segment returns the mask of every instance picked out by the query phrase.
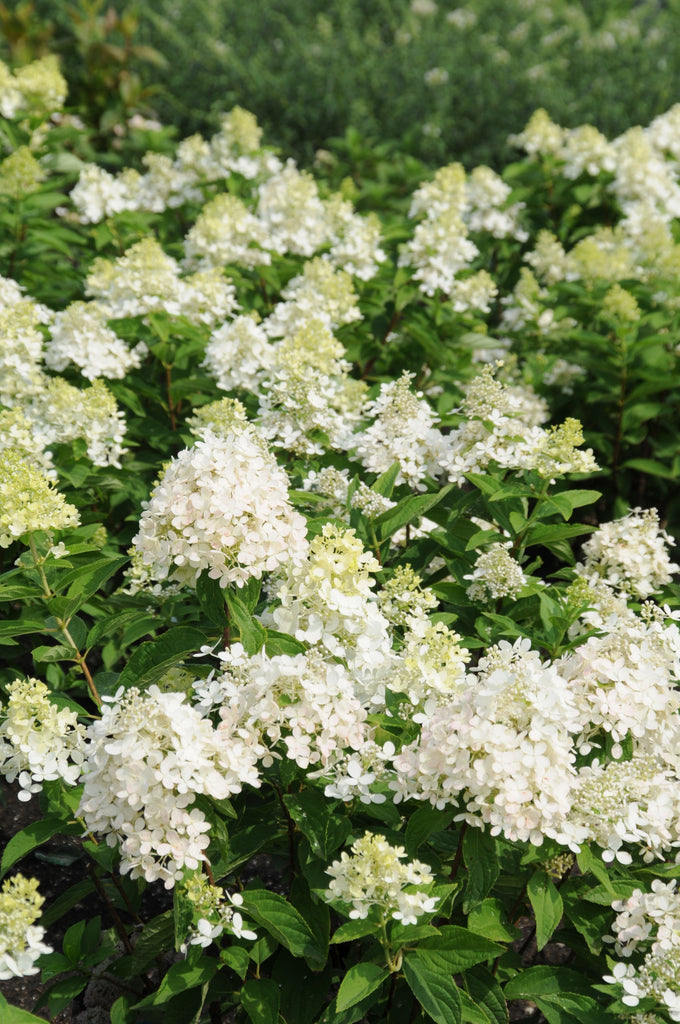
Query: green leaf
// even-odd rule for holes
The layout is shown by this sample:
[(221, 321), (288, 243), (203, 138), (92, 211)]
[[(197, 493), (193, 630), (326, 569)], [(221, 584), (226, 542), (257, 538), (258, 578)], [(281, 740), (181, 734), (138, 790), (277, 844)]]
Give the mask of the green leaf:
[(502, 990), (496, 978), (485, 968), (479, 966), (470, 971), (464, 973), (463, 980), (466, 987), (477, 1008), (483, 1009), (491, 1024), (506, 1024), (509, 1019), (507, 1003)]
[(315, 855), (327, 862), (331, 855), (345, 841), (351, 829), (351, 823), (347, 817), (338, 815), (334, 809), (337, 805), (324, 796), (318, 789), (306, 789), (297, 794), (287, 794), (282, 798), (294, 822), (308, 840)]
[(409, 817), (404, 838), (406, 848), (410, 856), (415, 857), (421, 845), (434, 833), (444, 831), (452, 820), (455, 813), (453, 809), (447, 808), (439, 810), (427, 804), (417, 808)]
[(99, 558), (93, 563), (71, 571), (66, 579), (60, 581), (62, 588), (72, 579), (66, 597), (70, 604), (68, 616), (73, 615), (88, 599), (99, 590), (102, 585), (124, 566), (128, 564), (130, 560), (128, 556), (118, 556), (114, 557)]
[(0, 865), (0, 878), (20, 859), (37, 847), (46, 842), (58, 833), (72, 831), (62, 818), (49, 817), (30, 824), (14, 835), (5, 846)]
[(243, 909), (255, 922), (265, 928), (271, 935), (294, 955), (317, 959), (323, 959), (325, 952), (307, 923), (296, 909), (283, 897), (278, 894), (261, 889), (243, 891)]
[(669, 466), (654, 459), (637, 458), (625, 461), (623, 465), (625, 468), (637, 470), (642, 473), (661, 478), (672, 480), (677, 478), (677, 473), (672, 470)]
[(527, 884), (527, 893), (534, 913), (536, 924), (536, 941), (538, 951), (542, 950), (558, 926), (563, 914), (563, 903), (559, 893), (553, 882), (544, 871), (538, 870), (532, 875)]
[(400, 472), (401, 467), (399, 462), (395, 462), (391, 467), (379, 476), (373, 484), (371, 489), (377, 493), (387, 498), (391, 498), (395, 482)]
[(448, 925), (439, 928), (440, 935), (421, 941), (417, 951), (419, 955), (425, 955), (434, 960), (451, 973), (463, 971), (477, 964), (499, 956), (505, 951), (503, 947), (460, 926)]
[(254, 655), (263, 645), (266, 638), (266, 630), (253, 616), (246, 605), (231, 587), (224, 591), (224, 596), (229, 609), (229, 613), (239, 632), (239, 638), (248, 655)]
[(533, 1000), (538, 996), (552, 995), (567, 992), (578, 992), (586, 995), (589, 990), (588, 982), (582, 974), (567, 968), (543, 965), (536, 965), (520, 972), (512, 978), (505, 984), (504, 991), (506, 999), (526, 999)]
[(122, 995), (112, 1005), (110, 1011), (110, 1024), (135, 1024), (138, 1018), (136, 1013), (133, 1009), (133, 997), (126, 995)]
[[(563, 993), (534, 998), (535, 1002), (550, 1024), (603, 1024), (603, 1009), (594, 999), (582, 994)], [(616, 1018), (609, 1018), (620, 1020), (617, 1014)]]
[(265, 651), (271, 657), (282, 654), (293, 656), (307, 650), (307, 644), (287, 634), (266, 628)]
[(196, 595), (202, 612), (210, 623), (222, 629), (228, 622), (228, 617), (225, 600), (225, 592), (217, 580), (210, 577), (207, 571), (203, 571), (196, 582)]
[(172, 964), (155, 992), (135, 1004), (136, 1009), (144, 1007), (163, 1005), (168, 1002), (176, 996), (189, 990), (201, 987), (208, 983), (216, 973), (219, 965), (216, 959), (201, 957), (195, 965), (187, 961), (180, 961)]
[(601, 492), (595, 490), (585, 489), (576, 489), (572, 490), (560, 492), (549, 496), (544, 500), (547, 507), (554, 506), (566, 521), (570, 518), (575, 508), (585, 506), (596, 502), (602, 497)]
[(425, 1012), (438, 1024), (461, 1024), (462, 1018), (460, 992), (450, 973), (440, 967), (436, 961), (417, 950), (404, 955), (402, 968), (406, 982)]
[(495, 840), (488, 832), (478, 828), (469, 827), (463, 838), (463, 861), (468, 870), (468, 878), (463, 905), (463, 910), (467, 913), (473, 907), (484, 899), (492, 889), (500, 873)]
[(336, 999), (337, 1010), (341, 1012), (364, 999), (378, 988), (389, 975), (389, 971), (385, 968), (370, 962), (356, 964), (349, 969), (342, 980)]
[(508, 942), (514, 941), (521, 935), (520, 931), (511, 924), (507, 917), (504, 905), (500, 899), (487, 898), (470, 910), (468, 917), (468, 928), (473, 932), (495, 941)]
[(411, 495), (401, 500), (395, 507), (384, 512), (373, 521), (379, 541), (389, 538), (398, 530), (404, 526), (418, 519), (440, 502), (453, 489), (453, 485), (449, 484), (442, 488), (439, 492), (422, 495)]
[(331, 944), (347, 942), (351, 942), (369, 935), (377, 934), (380, 930), (380, 925), (376, 922), (368, 918), (347, 921), (336, 929), (330, 940)]
[(461, 1019), (464, 1024), (491, 1024), (492, 1019), (483, 1008), (476, 1004), (472, 998), (464, 989), (460, 989), (459, 993), (461, 1001)]
[(195, 905), (184, 893), (181, 886), (175, 886), (173, 894), (174, 949), (178, 951), (187, 938), (192, 922), (195, 909)]
[(41, 1003), (47, 999), (50, 1015), (54, 1016), (59, 1013), (77, 996), (86, 988), (89, 979), (85, 976), (75, 975), (64, 978), (52, 985), (49, 989), (41, 998)]
[(45, 1024), (45, 1020), (34, 1015), (28, 1011), (11, 1005), (7, 1001), (4, 996), (0, 993), (0, 1019), (3, 1024)]
[(119, 685), (127, 688), (134, 685), (143, 690), (157, 681), (171, 668), (181, 662), (189, 655), (195, 654), (207, 641), (205, 634), (191, 627), (179, 626), (170, 629), (158, 638), (141, 644), (132, 654), (118, 680)]
[(231, 946), (220, 952), (220, 961), (225, 964), (239, 976), (241, 980), (245, 979), (250, 963), (250, 957), (248, 951), (244, 948), (240, 946)]
[(250, 979), (244, 984), (240, 994), (242, 1006), (253, 1024), (277, 1024), (279, 1012), (280, 994), (278, 985), (272, 979)]
[(69, 910), (90, 894), (96, 890), (92, 881), (88, 879), (83, 879), (72, 886), (59, 896), (41, 915), (40, 924), (46, 928), (55, 922)]

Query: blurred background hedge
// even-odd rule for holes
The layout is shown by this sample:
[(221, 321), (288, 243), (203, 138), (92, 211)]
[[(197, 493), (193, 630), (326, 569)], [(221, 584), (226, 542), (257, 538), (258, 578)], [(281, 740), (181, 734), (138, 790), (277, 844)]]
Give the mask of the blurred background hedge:
[(88, 112), (105, 133), (131, 112), (155, 113), (182, 135), (213, 130), (220, 112), (239, 104), (254, 112), (265, 130), (265, 140), (308, 165), (318, 150), (353, 127), (367, 143), (389, 142), (433, 165), (458, 159), (468, 166), (483, 162), (497, 167), (508, 159), (507, 134), (521, 129), (534, 109), (544, 106), (554, 120), (568, 127), (590, 122), (612, 137), (634, 124), (644, 124), (680, 99), (680, 0), (608, 0), (471, 0), (463, 6), (444, 0), (166, 0), (161, 3), (108, 2), (104, 0), (24, 0), (0, 5), (4, 60), (14, 64), (50, 51), (60, 52), (73, 106)]

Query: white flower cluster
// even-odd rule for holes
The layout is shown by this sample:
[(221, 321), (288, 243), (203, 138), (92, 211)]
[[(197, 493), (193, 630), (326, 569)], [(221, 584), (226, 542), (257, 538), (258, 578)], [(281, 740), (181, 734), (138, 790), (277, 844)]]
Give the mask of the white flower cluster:
[(307, 549), (305, 519), (289, 505), (287, 475), (277, 465), (264, 440), (251, 428), (238, 433), (220, 437), (208, 429), (194, 446), (183, 450), (166, 466), (142, 514), (138, 532), (134, 539), (135, 568), (140, 580), (169, 580), (192, 586), (204, 570), (224, 588), (234, 582), (241, 587), (248, 578), (258, 578), (285, 565), (302, 563)]
[(659, 526), (659, 516), (656, 509), (635, 508), (622, 518), (611, 522), (602, 524), (583, 545), (585, 563), (579, 568), (586, 577), (600, 576), (613, 588), (621, 593), (644, 599), (657, 592), (664, 586), (671, 582), (672, 576), (680, 567), (669, 559), (668, 546), (674, 544), (673, 539)]
[(278, 303), (273, 312), (262, 324), (269, 337), (281, 337), (292, 335), (310, 320), (319, 320), (331, 330), (362, 319), (350, 274), (345, 271), (335, 270), (329, 261), (319, 256), (305, 263), (301, 274), (293, 278), (282, 291), (282, 302)]
[(263, 763), (271, 763), (272, 757), (286, 756), (303, 769), (312, 767), (326, 771), (342, 758), (346, 750), (359, 751), (372, 736), (366, 722), (366, 711), (355, 694), (354, 681), (346, 668), (317, 649), (294, 655), (268, 656), (263, 650), (251, 657), (246, 656), (240, 643), (219, 654), (222, 668), (205, 682), (194, 684), (200, 707), (210, 711), (217, 710), (220, 718), (218, 730), (226, 743), (229, 736), (256, 736), (262, 748), (268, 750)]
[(37, 115), (44, 116), (63, 108), (67, 93), (67, 82), (60, 72), (57, 56), (48, 55), (25, 65), (12, 72), (4, 62), (0, 62), (0, 116), (10, 119)]
[(269, 374), (275, 362), (275, 350), (262, 326), (251, 315), (241, 315), (217, 328), (212, 333), (205, 350), (204, 366), (215, 379), (217, 385), (220, 389), (228, 391), (241, 389), (257, 393), (263, 381)]
[(399, 462), (400, 470), (395, 484), (406, 483), (418, 489), (425, 489), (425, 477), (437, 477), (444, 444), (441, 434), (436, 425), (437, 417), (421, 392), (413, 392), (410, 386), (413, 375), (405, 371), (398, 380), (381, 385), (380, 394), (365, 409), (365, 416), (374, 418), (368, 427), (352, 436), (351, 443), (355, 456), (369, 472), (380, 474), (389, 469), (395, 462)]
[(122, 256), (110, 260), (99, 256), (93, 263), (86, 280), (86, 293), (96, 299), (103, 314), (109, 319), (142, 316), (154, 312), (164, 312), (174, 316), (184, 316), (193, 322), (212, 325), (223, 320), (238, 308), (232, 283), (223, 274), (220, 267), (181, 277), (179, 264), (164, 252), (159, 243), (149, 236), (132, 245)]
[(115, 398), (102, 380), (95, 379), (89, 387), (78, 388), (59, 377), (50, 378), (44, 377), (44, 386), (24, 408), (34, 425), (37, 434), (41, 436), (44, 444), (65, 443), (81, 438), (85, 440), (87, 457), (97, 466), (113, 466), (120, 468), (124, 447), (126, 426), (123, 412), (118, 408)]
[(235, 172), (249, 179), (264, 177), (277, 172), (282, 164), (272, 152), (260, 147), (261, 132), (253, 115), (236, 106), (224, 119), (220, 129), (208, 143), (198, 134), (185, 139), (179, 144), (174, 160), (157, 153), (147, 153), (142, 161), (147, 169), (144, 175), (129, 168), (114, 176), (95, 164), (86, 164), (69, 196), (82, 223), (95, 223), (124, 211), (144, 210), (156, 212), (202, 198), (201, 185), (223, 180)]
[(322, 454), (326, 447), (342, 450), (350, 443), (351, 431), (359, 419), (366, 389), (365, 384), (350, 377), (344, 348), (320, 319), (305, 319), (292, 335), (277, 343), (274, 348), (272, 363), (262, 384), (258, 410), (260, 430), (274, 445), (299, 454)]
[(160, 691), (155, 685), (142, 695), (136, 687), (104, 699), (101, 718), (90, 724), (83, 773), (84, 788), (78, 812), (90, 832), (105, 834), (108, 845), (120, 847), (122, 872), (151, 881), (162, 879), (167, 889), (183, 876), (183, 868), (196, 869), (205, 858), (210, 825), (202, 811), (193, 806), (197, 794), (205, 794), (220, 800), (240, 791), (244, 784), (259, 786), (256, 764), (265, 751), (257, 743), (213, 726), (209, 720), (187, 702), (184, 693)]
[(42, 954), (52, 953), (52, 948), (42, 941), (45, 931), (43, 927), (34, 923), (39, 917), (43, 899), (37, 891), (38, 883), (36, 879), (28, 879), (18, 874), (4, 881), (0, 893), (0, 981), (37, 974), (39, 969), (35, 962)]
[(389, 916), (407, 925), (417, 923), (417, 918), (435, 910), (439, 898), (428, 896), (427, 891), (434, 879), (429, 866), (417, 860), (407, 861), (404, 848), (391, 846), (382, 836), (367, 832), (353, 843), (350, 854), (343, 851), (339, 860), (334, 861), (326, 871), (332, 878), (325, 895), (326, 900), (340, 902), (350, 906), (349, 917), (353, 919), (366, 919), (373, 906), (377, 908), (382, 921)]
[(468, 278), (458, 278), (459, 273), (466, 270), (479, 253), (477, 245), (468, 237), (468, 233), (488, 234), (495, 238), (513, 237), (523, 242), (529, 237), (519, 224), (520, 204), (508, 205), (511, 189), (494, 171), (484, 166), (476, 167), (467, 178), (462, 164), (454, 163), (439, 169), (431, 182), (421, 185), (413, 194), (408, 216), (425, 218), (415, 227), (413, 238), (402, 247), (398, 265), (415, 268), (414, 279), (420, 281), (421, 291), (432, 296), (439, 290), (450, 296), (456, 311), (478, 310), (488, 312), (490, 302), (498, 290), (487, 271)]
[(464, 579), (472, 581), (466, 591), (471, 600), (484, 602), (496, 600), (506, 597), (516, 598), (527, 580), (520, 565), (510, 553), (511, 542), (497, 542), (484, 551), (477, 557), (472, 574), (464, 575)]
[(183, 894), (194, 906), (195, 927), (191, 931), (181, 951), (186, 952), (189, 945), (198, 945), (204, 948), (209, 946), (225, 931), (237, 938), (253, 940), (257, 938), (256, 933), (244, 927), (243, 917), (239, 909), (243, 904), (243, 898), (239, 892), (228, 893), (220, 886), (212, 885), (203, 874), (194, 874), (184, 881)]
[(11, 783), (18, 779), (19, 787), (18, 800), (29, 801), (32, 794), (42, 791), (42, 781), (62, 779), (69, 785), (76, 785), (80, 776), (83, 754), (85, 728), (78, 723), (78, 713), (65, 707), (59, 708), (50, 699), (48, 686), (36, 679), (30, 678), (26, 681), (18, 679), (7, 687), (8, 699), (6, 707), (0, 704), (0, 773)]
[(318, 644), (332, 655), (346, 661), (352, 671), (359, 672), (380, 669), (390, 657), (391, 643), (387, 619), (381, 614), (376, 597), (371, 593), (376, 581), (370, 575), (380, 568), (372, 553), (366, 551), (353, 529), (343, 529), (332, 524), (325, 524), (321, 533), (311, 540), (308, 559), (301, 565), (291, 569), (275, 594), (279, 602), (270, 614), (277, 629), (311, 644)]
[(547, 430), (538, 425), (544, 417), (545, 405), (527, 388), (508, 385), (494, 377), (494, 366), (486, 365), (478, 376), (465, 386), (465, 396), (460, 408), (461, 423), (444, 438), (439, 457), (440, 465), (451, 482), (462, 483), (467, 472), (480, 473), (491, 463), (516, 470), (537, 470), (543, 477), (552, 478), (573, 472), (593, 472), (597, 466), (591, 449), (579, 450), (583, 437), (579, 422), (571, 419)]
[(71, 364), (77, 366), (83, 376), (91, 380), (98, 378), (116, 379), (123, 378), (130, 369), (139, 367), (147, 349), (142, 342), (131, 350), (107, 324), (107, 316), (95, 302), (87, 303), (81, 301), (72, 303), (63, 311), (56, 314), (49, 328), (50, 338), (45, 348), (44, 358), (46, 366), (59, 372)]
[(440, 808), (463, 797), (464, 807), (459, 817), (474, 825), (489, 824), (492, 835), (503, 834), (508, 838), (540, 845), (546, 835), (556, 838), (569, 811), (574, 761), (573, 736), (581, 730), (576, 704), (555, 666), (543, 662), (526, 639), (511, 645), (503, 640), (482, 658), (467, 686), (459, 684), (452, 699), (436, 706), (431, 716), (424, 721), (419, 741), (404, 748), (393, 760), (398, 774), (393, 784), (396, 800), (408, 798), (427, 799)]
[(627, 900), (617, 900), (611, 906), (618, 913), (613, 925), (614, 936), (604, 936), (605, 941), (613, 942), (617, 954), (625, 959), (614, 964), (612, 974), (604, 977), (606, 982), (620, 986), (623, 991), (621, 999), (625, 1006), (634, 1007), (645, 997), (653, 997), (665, 1010), (672, 1021), (680, 1021), (680, 898), (676, 890), (676, 879), (667, 883), (655, 878), (651, 884), (651, 893), (636, 889)]
[(12, 449), (0, 450), (0, 492), (2, 496), (2, 505), (0, 509), (0, 547), (7, 547), (22, 536), (39, 531), (52, 531), (78, 525), (80, 521), (78, 510), (64, 499), (44, 472)]

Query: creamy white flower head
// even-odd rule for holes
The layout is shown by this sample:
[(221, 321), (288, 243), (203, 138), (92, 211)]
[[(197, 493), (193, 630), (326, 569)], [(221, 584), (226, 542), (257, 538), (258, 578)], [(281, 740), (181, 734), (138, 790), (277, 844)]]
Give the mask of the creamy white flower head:
[(165, 468), (142, 515), (139, 531), (133, 541), (138, 567), (151, 580), (168, 580), (192, 586), (204, 570), (224, 588), (234, 582), (240, 587), (251, 577), (259, 578), (290, 563), (298, 564), (304, 559), (307, 549), (305, 520), (291, 506), (288, 496), (288, 479), (261, 437), (252, 429), (219, 437), (207, 428), (202, 439), (193, 446), (180, 452)]
[(282, 337), (293, 334), (312, 319), (321, 321), (331, 330), (362, 319), (350, 274), (333, 268), (332, 264), (325, 258), (318, 257), (305, 262), (302, 273), (292, 279), (282, 291), (282, 300), (262, 325), (269, 337)]
[(221, 670), (195, 686), (201, 708), (218, 711), (221, 721), (218, 728), (227, 744), (230, 737), (254, 734), (265, 753), (263, 764), (270, 764), (273, 758), (287, 757), (304, 769), (313, 768), (325, 773), (348, 752), (361, 751), (373, 735), (367, 723), (367, 712), (356, 693), (355, 680), (347, 668), (316, 647), (294, 656), (285, 655), (269, 656), (263, 651), (251, 657), (246, 657), (240, 644), (236, 644), (220, 654)]
[(397, 485), (404, 482), (418, 489), (425, 489), (424, 481), (427, 475), (434, 476), (439, 472), (438, 460), (442, 449), (442, 436), (437, 427), (438, 418), (421, 393), (411, 391), (412, 374), (404, 372), (400, 379), (381, 385), (380, 394), (366, 408), (365, 415), (373, 418), (373, 423), (352, 437), (351, 446), (355, 451), (355, 456), (369, 472), (380, 474), (389, 469), (395, 462), (399, 463), (400, 471), (395, 481)]
[(586, 575), (601, 575), (615, 590), (640, 598), (645, 598), (658, 591), (671, 580), (673, 575), (680, 567), (669, 559), (668, 548), (675, 541), (660, 527), (657, 509), (635, 508), (622, 518), (600, 526), (582, 547), (586, 558), (583, 569)]
[(8, 687), (8, 701), (5, 709), (0, 703), (0, 772), (10, 783), (18, 779), (20, 790), (18, 800), (28, 801), (33, 793), (41, 792), (43, 780), (63, 779), (70, 786), (76, 785), (79, 779), (83, 757), (84, 727), (78, 723), (76, 712), (67, 708), (58, 708), (49, 698), (50, 691), (46, 685), (34, 678), (25, 681), (18, 679)]
[(561, 152), (564, 141), (565, 130), (553, 122), (545, 110), (541, 108), (534, 112), (523, 131), (509, 136), (508, 141), (512, 144), (523, 149), (531, 155), (557, 155)]
[(214, 377), (219, 388), (228, 391), (239, 389), (257, 392), (263, 380), (276, 362), (276, 354), (263, 327), (251, 315), (242, 315), (214, 330), (206, 347), (204, 365)]
[(332, 879), (324, 896), (327, 901), (338, 901), (352, 907), (349, 913), (350, 919), (365, 919), (374, 905), (383, 920), (388, 916), (407, 924), (416, 924), (418, 917), (435, 910), (439, 898), (428, 896), (427, 891), (434, 879), (429, 866), (417, 860), (407, 861), (404, 848), (391, 846), (383, 837), (367, 832), (353, 843), (350, 854), (343, 852), (340, 859), (333, 862), (327, 870)]
[(316, 183), (309, 173), (298, 170), (293, 161), (289, 160), (284, 167), (261, 184), (258, 189), (257, 216), (267, 232), (269, 241), (267, 245), (279, 254), (288, 252), (307, 257), (312, 256), (326, 241), (330, 232), (324, 204), (319, 195)]
[(143, 342), (131, 350), (127, 345), (107, 324), (107, 317), (96, 303), (73, 302), (63, 311), (56, 314), (50, 326), (50, 339), (46, 344), (44, 357), (45, 363), (52, 370), (61, 371), (71, 364), (77, 366), (83, 376), (91, 380), (98, 378), (123, 378), (130, 369), (139, 367), (147, 350)]
[(35, 963), (41, 955), (53, 952), (52, 948), (42, 941), (45, 931), (43, 927), (34, 923), (39, 918), (41, 905), (44, 901), (37, 891), (38, 883), (36, 879), (28, 879), (19, 874), (5, 880), (0, 891), (0, 981), (37, 974), (40, 968)]
[(102, 380), (94, 380), (89, 387), (76, 388), (61, 377), (46, 378), (43, 388), (33, 396), (32, 400), (25, 408), (27, 416), (32, 420), (38, 433), (45, 439), (45, 444), (67, 443), (77, 438), (83, 438), (87, 443), (87, 457), (97, 466), (115, 466), (120, 468), (126, 429), (124, 414), (119, 408), (113, 395)]
[(25, 535), (39, 531), (52, 531), (78, 525), (80, 521), (78, 510), (66, 500), (54, 487), (47, 475), (11, 448), (0, 452), (0, 492), (2, 496), (0, 507), (0, 547), (6, 547)]
[(353, 276), (365, 281), (374, 277), (380, 264), (386, 261), (387, 255), (380, 245), (382, 228), (380, 221), (376, 214), (361, 215), (355, 212), (351, 203), (337, 193), (325, 202), (330, 247), (326, 257), (335, 268), (344, 270)]
[(230, 894), (220, 886), (212, 884), (205, 875), (196, 873), (183, 881), (183, 894), (194, 906), (194, 925), (180, 951), (185, 952), (189, 945), (210, 946), (224, 931), (236, 937), (254, 940), (258, 937), (256, 933), (243, 927), (243, 919), (238, 909), (243, 905), (243, 897), (237, 892)]
[(519, 640), (513, 645), (503, 641), (489, 650), (475, 670), (476, 683), (454, 688), (449, 699), (443, 701), (423, 718), (420, 740), (402, 749), (393, 760), (398, 775), (392, 784), (398, 800), (410, 797), (429, 801), (439, 808), (464, 801), (460, 817), (473, 825), (489, 824), (492, 835), (503, 834), (508, 838), (540, 845), (546, 836), (557, 838), (570, 809), (575, 757), (573, 737), (580, 729), (577, 707), (556, 668), (543, 662), (527, 640)]
[(88, 730), (83, 792), (78, 812), (89, 831), (105, 835), (108, 846), (120, 846), (122, 872), (153, 881), (160, 879), (171, 889), (186, 869), (195, 870), (205, 859), (210, 825), (202, 811), (193, 806), (198, 793), (220, 800), (239, 792), (244, 784), (259, 785), (256, 763), (265, 752), (252, 737), (227, 736), (186, 701), (186, 693), (164, 692), (152, 685), (144, 695), (136, 687), (104, 699), (101, 718), (93, 722)]
[(275, 345), (273, 363), (262, 386), (258, 412), (262, 431), (275, 445), (300, 454), (322, 454), (325, 447), (343, 450), (349, 445), (352, 431), (360, 416), (366, 389), (365, 383), (349, 376), (349, 365), (345, 358), (345, 349), (320, 319), (307, 319), (302, 321), (294, 333)]
[(492, 545), (478, 556), (472, 573), (463, 577), (471, 582), (467, 589), (467, 593), (471, 600), (484, 602), (493, 601), (506, 597), (516, 598), (527, 580), (520, 565), (510, 554), (511, 542), (499, 542)]
[(380, 612), (372, 590), (376, 582), (370, 575), (380, 568), (373, 555), (365, 549), (353, 529), (343, 529), (332, 524), (325, 524), (321, 533), (311, 540), (308, 560), (300, 567), (291, 570), (275, 595), (281, 603), (270, 613), (276, 628), (312, 644), (318, 644), (336, 657), (346, 660), (353, 670), (380, 669), (390, 657), (391, 643), (387, 620)]
[(179, 263), (164, 252), (155, 238), (147, 237), (131, 246), (123, 255), (112, 260), (99, 257), (93, 263), (86, 280), (86, 293), (96, 299), (108, 318), (120, 318), (145, 315), (150, 312), (164, 312), (170, 315), (184, 315), (193, 322), (211, 324), (224, 319), (237, 308), (234, 287), (218, 268), (198, 272), (188, 277), (181, 278)]
[(449, 206), (436, 218), (429, 218), (416, 225), (413, 238), (402, 246), (398, 261), (398, 267), (414, 267), (413, 279), (420, 282), (420, 288), (426, 295), (434, 296), (437, 290), (449, 295), (453, 290), (456, 275), (467, 268), (479, 254), (479, 249), (468, 236), (468, 229), (457, 209)]
[(238, 197), (225, 193), (215, 197), (203, 207), (195, 223), (186, 236), (184, 244), (185, 264), (189, 269), (209, 269), (234, 264), (250, 268), (260, 265), (269, 265), (272, 256), (268, 250), (268, 237), (265, 227), (248, 209)]

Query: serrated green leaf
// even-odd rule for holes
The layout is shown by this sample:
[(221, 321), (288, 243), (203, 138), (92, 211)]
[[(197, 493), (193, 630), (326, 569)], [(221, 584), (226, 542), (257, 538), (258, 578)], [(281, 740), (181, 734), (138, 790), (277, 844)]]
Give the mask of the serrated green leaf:
[(415, 857), (421, 845), (434, 833), (446, 829), (454, 817), (454, 810), (450, 808), (439, 810), (428, 804), (419, 807), (409, 816), (405, 832), (404, 843), (410, 856)]
[(533, 910), (536, 923), (536, 941), (538, 951), (542, 950), (549, 940), (558, 926), (563, 914), (563, 903), (560, 895), (553, 882), (544, 871), (538, 870), (532, 875), (527, 884), (527, 893)]
[(243, 909), (255, 922), (265, 928), (270, 935), (296, 956), (302, 956), (317, 960), (324, 958), (325, 952), (307, 923), (300, 914), (284, 897), (270, 891), (252, 889), (243, 892)]
[(438, 1024), (461, 1024), (462, 1016), (460, 991), (451, 974), (441, 968), (432, 958), (422, 954), (419, 949), (406, 954), (403, 959), (402, 966), (404, 977), (409, 987), (424, 1010)]
[(492, 973), (484, 967), (478, 966), (464, 974), (463, 981), (469, 993), (476, 1005), (484, 1010), (492, 1024), (507, 1024), (509, 1017), (507, 1003), (500, 985)]
[(353, 965), (347, 972), (342, 980), (336, 999), (337, 1010), (341, 1012), (364, 999), (377, 989), (389, 975), (389, 971), (377, 964), (368, 962)]
[(135, 1004), (135, 1009), (146, 1007), (163, 1005), (180, 994), (203, 986), (209, 982), (215, 974), (219, 965), (217, 960), (202, 956), (197, 963), (193, 964), (188, 961), (180, 961), (172, 964), (163, 978), (158, 989), (153, 993)]
[(468, 877), (463, 906), (464, 912), (468, 912), (474, 906), (488, 895), (498, 878), (500, 871), (495, 840), (488, 832), (477, 828), (468, 828), (463, 838), (463, 860), (468, 872)]
[(253, 1024), (277, 1024), (279, 1012), (280, 994), (278, 985), (272, 979), (250, 979), (244, 984), (240, 994), (242, 1006)]
[(504, 905), (500, 899), (486, 898), (480, 903), (471, 908), (468, 917), (468, 928), (472, 931), (494, 941), (511, 942), (517, 939), (521, 935), (520, 931), (511, 924), (507, 917)]
[(235, 972), (242, 980), (246, 977), (250, 963), (250, 957), (248, 951), (244, 948), (240, 946), (231, 946), (220, 952), (220, 961), (225, 964)]
[(299, 793), (284, 795), (283, 800), (293, 820), (301, 832), (306, 836), (315, 855), (327, 862), (331, 855), (345, 841), (351, 829), (351, 823), (346, 816), (336, 816), (333, 810), (333, 803), (318, 790), (306, 789)]
[(393, 508), (383, 513), (374, 519), (373, 523), (379, 540), (383, 541), (393, 536), (396, 531), (420, 518), (428, 511), (441, 502), (452, 489), (453, 485), (449, 484), (442, 488), (439, 492), (421, 495), (411, 495), (403, 499)]
[(446, 925), (439, 928), (440, 935), (421, 941), (417, 951), (419, 955), (426, 955), (440, 964), (441, 968), (453, 973), (463, 971), (477, 964), (499, 956), (505, 951), (503, 947), (462, 927), (454, 925)]
[(193, 919), (195, 908), (195, 904), (185, 896), (181, 886), (175, 886), (173, 893), (174, 947), (177, 952), (187, 938)]
[(61, 818), (53, 817), (48, 817), (31, 823), (17, 833), (9, 840), (4, 849), (0, 866), (0, 877), (4, 876), (9, 869), (19, 860), (27, 854), (50, 839), (59, 832), (65, 832), (74, 831)]
[(207, 641), (205, 634), (191, 627), (179, 626), (170, 629), (159, 637), (141, 644), (132, 654), (118, 680), (119, 685), (126, 688), (134, 685), (143, 690), (157, 681), (172, 667), (180, 663), (188, 656), (195, 655)]
[(334, 944), (345, 942), (352, 942), (356, 940), (370, 935), (377, 934), (380, 930), (380, 924), (367, 918), (348, 921), (338, 927), (331, 937), (330, 942)]
[(232, 588), (228, 588), (223, 592), (228, 607), (230, 616), (238, 630), (241, 643), (249, 655), (253, 655), (258, 652), (265, 642), (266, 638), (266, 630), (253, 616), (246, 605)]
[(532, 1000), (539, 996), (552, 995), (567, 992), (573, 992), (587, 994), (589, 988), (587, 980), (582, 974), (567, 968), (544, 965), (537, 965), (521, 971), (507, 982), (504, 987), (504, 992), (506, 999), (527, 999)]

